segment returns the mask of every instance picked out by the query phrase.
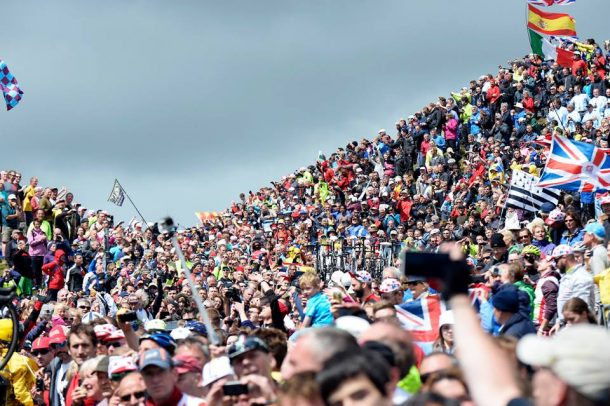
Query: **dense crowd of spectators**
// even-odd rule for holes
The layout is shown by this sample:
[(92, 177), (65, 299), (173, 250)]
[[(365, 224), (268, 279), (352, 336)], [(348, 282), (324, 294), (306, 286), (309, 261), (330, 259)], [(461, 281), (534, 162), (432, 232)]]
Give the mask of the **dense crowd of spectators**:
[[(108, 212), (86, 208), (65, 190), (40, 186), (35, 176), (23, 187), (20, 172), (0, 171), (3, 264), (0, 287), (16, 287), (21, 325), (19, 348), (3, 372), (9, 382), (8, 405), (222, 405), (226, 404), (429, 405), (479, 404), (602, 405), (610, 400), (610, 337), (604, 328), (606, 307), (610, 302), (610, 276), (607, 244), (610, 237), (610, 198), (602, 198), (596, 214), (593, 193), (563, 193), (558, 205), (544, 204), (536, 214), (504, 207), (510, 178), (518, 170), (538, 175), (544, 166), (551, 136), (561, 135), (607, 148), (610, 134), (610, 85), (604, 48), (591, 41), (569, 45), (575, 52), (573, 66), (565, 68), (531, 55), (498, 70), (400, 120), (392, 131), (381, 129), (373, 139), (357, 140), (257, 191), (244, 194), (225, 211), (202, 218), (201, 224), (174, 233), (187, 262), (183, 265), (169, 235), (153, 224), (117, 222)], [(464, 256), (467, 272), (456, 266), (455, 274), (434, 290), (424, 276), (405, 276), (400, 270), (400, 251), (447, 251)], [(448, 308), (440, 314), (424, 314), (434, 350), (427, 353), (416, 343), (403, 322), (405, 304), (436, 297), (443, 292)], [(201, 318), (183, 268), (188, 266), (215, 333), (210, 334)], [(318, 272), (331, 252), (346, 256), (332, 274)], [(12, 325), (0, 319), (0, 342), (4, 352), (11, 338)], [(374, 258), (385, 258), (383, 269), (373, 269)]]

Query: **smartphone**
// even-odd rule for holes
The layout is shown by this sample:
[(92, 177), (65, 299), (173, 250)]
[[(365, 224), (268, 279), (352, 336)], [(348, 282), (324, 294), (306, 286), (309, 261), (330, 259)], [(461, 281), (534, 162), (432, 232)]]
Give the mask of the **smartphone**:
[(128, 313), (119, 314), (117, 315), (117, 319), (118, 321), (123, 323), (136, 321), (138, 318), (137, 319), (137, 314), (134, 312), (126, 312)]
[(233, 381), (223, 384), (223, 392), (224, 396), (236, 396), (248, 394), (248, 386), (238, 381)]

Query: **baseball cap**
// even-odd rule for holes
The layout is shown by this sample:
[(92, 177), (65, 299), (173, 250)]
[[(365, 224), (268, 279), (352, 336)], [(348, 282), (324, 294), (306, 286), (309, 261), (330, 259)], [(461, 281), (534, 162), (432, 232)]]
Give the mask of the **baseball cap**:
[(188, 328), (184, 327), (177, 327), (170, 332), (170, 336), (175, 340), (181, 340), (186, 338), (192, 335), (192, 333)]
[(338, 317), (335, 321), (335, 327), (341, 330), (343, 330), (349, 333), (357, 339), (359, 339), (362, 334), (370, 328), (370, 323), (366, 320), (361, 317), (349, 315)]
[(555, 209), (555, 205), (549, 202), (545, 202), (540, 206), (539, 211), (540, 213), (544, 213), (548, 214), (549, 213), (554, 209)]
[(97, 339), (99, 340), (103, 340), (107, 337), (111, 335), (115, 330), (114, 326), (110, 324), (100, 324), (102, 325), (98, 325), (94, 326), (94, 331)]
[(523, 362), (533, 366), (549, 368), (556, 375), (576, 391), (593, 399), (598, 399), (610, 386), (610, 375), (607, 368), (610, 363), (610, 332), (602, 327), (589, 324), (578, 324), (567, 327), (551, 338), (528, 335), (521, 339), (516, 349), (517, 357)]
[(58, 325), (57, 325), (50, 330), (48, 336), (51, 344), (61, 344), (67, 341), (67, 336), (62, 326)]
[(17, 198), (15, 194), (9, 194), (8, 199), (9, 200), (17, 200)]
[(117, 329), (101, 340), (104, 342), (108, 343), (118, 341), (125, 339), (125, 335), (123, 331), (118, 329)]
[(152, 319), (154, 320), (150, 320), (145, 323), (144, 328), (147, 332), (156, 331), (165, 331), (166, 329), (166, 324), (163, 320), (157, 319)]
[(588, 233), (595, 235), (598, 239), (605, 239), (606, 235), (605, 229), (604, 228), (601, 224), (597, 222), (593, 222), (586, 225), (584, 229), (585, 232)]
[(156, 366), (163, 369), (170, 369), (172, 366), (172, 361), (167, 351), (163, 349), (152, 349), (144, 352), (141, 356), (139, 360), (138, 366), (140, 371), (142, 371), (147, 367), (152, 366)]
[(207, 386), (220, 379), (224, 377), (234, 375), (234, 372), (230, 364), (229, 358), (225, 356), (221, 357), (215, 358), (206, 363), (203, 368), (203, 375), (202, 386)]
[(47, 349), (49, 349), (51, 343), (49, 338), (47, 337), (41, 336), (34, 340), (32, 343), (31, 351), (37, 351)]
[(390, 293), (396, 291), (400, 289), (400, 283), (397, 279), (393, 278), (387, 278), (382, 281), (380, 285), (379, 290), (381, 293)]
[(365, 271), (357, 271), (355, 272), (356, 273), (352, 272), (349, 273), (351, 277), (359, 281), (360, 282), (368, 283), (372, 282), (372, 278), (369, 272)]
[(269, 349), (267, 345), (260, 339), (256, 337), (248, 337), (242, 336), (233, 344), (229, 347), (228, 352), (228, 356), (230, 360), (248, 352), (258, 350), (269, 354)]
[(108, 356), (104, 356), (98, 363), (93, 371), (97, 372), (101, 372), (107, 374), (109, 369), (109, 361), (110, 357)]
[(554, 248), (551, 255), (546, 258), (551, 259), (552, 259), (560, 257), (565, 255), (569, 255), (573, 253), (573, 248), (566, 244), (561, 244)]
[(203, 368), (203, 364), (199, 360), (192, 356), (184, 354), (181, 354), (174, 357), (173, 360), (176, 370), (179, 375), (190, 372), (194, 372), (201, 373)]
[(110, 356), (108, 364), (108, 372), (109, 376), (135, 371), (138, 369), (132, 357), (128, 356)]

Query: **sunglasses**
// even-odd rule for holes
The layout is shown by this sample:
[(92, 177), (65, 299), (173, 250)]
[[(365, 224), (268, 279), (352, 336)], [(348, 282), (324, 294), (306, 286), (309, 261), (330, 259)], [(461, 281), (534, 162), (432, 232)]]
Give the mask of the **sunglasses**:
[(40, 355), (46, 355), (51, 351), (48, 349), (41, 349), (43, 350), (33, 351), (30, 353), (35, 357), (36, 357)]
[(92, 307), (82, 306), (77, 307), (81, 310), (89, 311), (91, 308)]
[(140, 392), (135, 392), (133, 393), (124, 395), (120, 397), (120, 399), (122, 402), (126, 402), (132, 399), (132, 397), (135, 397), (137, 399), (142, 399), (146, 396), (146, 392), (144, 391), (138, 391)]

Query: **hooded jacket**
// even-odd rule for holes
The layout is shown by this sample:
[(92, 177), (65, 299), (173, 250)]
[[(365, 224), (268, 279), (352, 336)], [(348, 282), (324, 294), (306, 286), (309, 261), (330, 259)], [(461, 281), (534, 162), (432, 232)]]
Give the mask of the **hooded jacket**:
[(55, 252), (53, 261), (42, 266), (42, 272), (49, 276), (49, 280), (48, 285), (49, 289), (58, 290), (62, 289), (65, 284), (65, 277), (63, 267), (63, 260), (62, 258), (65, 254), (63, 250), (57, 249)]

